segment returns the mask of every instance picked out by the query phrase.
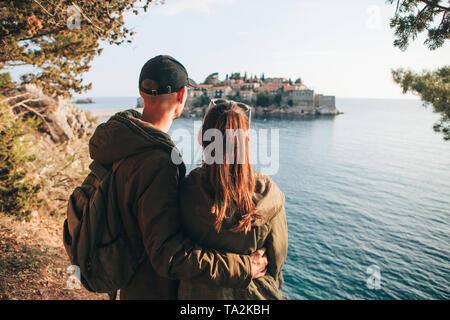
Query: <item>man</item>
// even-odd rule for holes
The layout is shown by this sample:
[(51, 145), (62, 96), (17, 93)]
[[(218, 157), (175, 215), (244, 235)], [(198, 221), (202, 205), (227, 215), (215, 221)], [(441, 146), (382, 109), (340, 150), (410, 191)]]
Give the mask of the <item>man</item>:
[(264, 276), (267, 262), (263, 249), (250, 256), (242, 256), (205, 249), (194, 244), (182, 233), (177, 207), (178, 187), (185, 174), (185, 164), (176, 165), (172, 160), (172, 156), (178, 154), (175, 146), (167, 133), (174, 119), (180, 116), (187, 99), (187, 87), (197, 85), (189, 77), (183, 65), (170, 56), (157, 56), (147, 62), (142, 68), (139, 80), (139, 89), (145, 105), (142, 115), (134, 110), (119, 112), (108, 121), (98, 127), (90, 141), (90, 152), (91, 158), (109, 166), (122, 160), (116, 172), (116, 185), (117, 197), (125, 231), (137, 255), (144, 252), (148, 255), (143, 261), (128, 285), (120, 290), (120, 299), (177, 299), (178, 278), (204, 282), (211, 282), (224, 287), (247, 287), (252, 278)]

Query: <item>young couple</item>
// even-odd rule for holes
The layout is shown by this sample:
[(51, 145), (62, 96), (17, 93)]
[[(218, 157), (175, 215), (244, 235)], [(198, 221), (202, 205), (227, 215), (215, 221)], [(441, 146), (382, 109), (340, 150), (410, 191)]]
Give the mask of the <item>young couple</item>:
[[(174, 119), (180, 116), (186, 102), (188, 88), (196, 86), (181, 63), (169, 56), (157, 56), (148, 61), (142, 68), (139, 80), (139, 89), (145, 105), (142, 115), (134, 110), (120, 112), (98, 127), (90, 141), (90, 156), (106, 166), (123, 160), (115, 175), (115, 187), (121, 216), (126, 234), (136, 253), (144, 251), (147, 255), (128, 284), (120, 290), (120, 299), (281, 299), (282, 269), (287, 253), (287, 229), (283, 194), (272, 180), (266, 175), (253, 171), (249, 160), (248, 137), (251, 110), (248, 106), (228, 100), (213, 100), (207, 110), (199, 137), (199, 142), (205, 150), (214, 141), (203, 134), (212, 128), (223, 133), (215, 138), (223, 137), (223, 154), (216, 152), (214, 161), (208, 161), (185, 177), (185, 165), (171, 160), (177, 151), (174, 144), (167, 133)], [(237, 135), (226, 143), (226, 130), (241, 130), (245, 135)]]

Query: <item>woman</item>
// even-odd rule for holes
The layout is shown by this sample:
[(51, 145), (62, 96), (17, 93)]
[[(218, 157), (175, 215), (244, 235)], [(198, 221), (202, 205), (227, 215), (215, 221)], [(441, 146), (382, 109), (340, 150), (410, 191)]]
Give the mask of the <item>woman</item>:
[(194, 240), (203, 246), (240, 254), (249, 254), (263, 247), (267, 250), (268, 265), (266, 276), (250, 282), (247, 288), (227, 288), (201, 284), (194, 281), (181, 281), (178, 293), (180, 299), (283, 299), (280, 291), (283, 280), (281, 272), (287, 253), (287, 229), (284, 205), (284, 195), (269, 177), (261, 173), (253, 172), (249, 157), (249, 149), (248, 132), (250, 124), (250, 106), (229, 100), (217, 99), (211, 102), (203, 122), (199, 140), (204, 150), (205, 160), (202, 166), (192, 171), (182, 185), (180, 203), (185, 232)]

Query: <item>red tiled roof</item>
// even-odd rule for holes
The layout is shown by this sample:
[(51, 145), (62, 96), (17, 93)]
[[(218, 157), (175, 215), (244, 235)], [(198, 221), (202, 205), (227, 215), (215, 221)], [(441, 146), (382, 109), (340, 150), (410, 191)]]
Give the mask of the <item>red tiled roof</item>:
[(210, 90), (225, 90), (230, 87), (226, 86), (219, 86), (217, 87), (212, 87), (208, 89)]
[(246, 86), (250, 86), (254, 85), (252, 86), (259, 84), (254, 82), (250, 83), (244, 83), (240, 82), (242, 83), (235, 83), (230, 85), (234, 87)]
[(264, 86), (266, 85), (256, 88), (258, 90), (277, 90), (283, 86), (279, 85), (281, 86)]
[(274, 87), (278, 88), (283, 86), (284, 85), (286, 84), (278, 83), (266, 83), (262, 86), (273, 87)]
[(291, 85), (285, 85), (283, 86), (285, 91), (291, 91), (295, 90), (295, 86)]

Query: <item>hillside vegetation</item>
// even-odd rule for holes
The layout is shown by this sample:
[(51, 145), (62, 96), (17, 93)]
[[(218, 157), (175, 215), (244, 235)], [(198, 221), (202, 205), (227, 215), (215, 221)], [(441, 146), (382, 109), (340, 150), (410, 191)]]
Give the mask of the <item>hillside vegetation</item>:
[(79, 109), (67, 100), (53, 99), (46, 96), (35, 86), (30, 85), (20, 89), (10, 96), (0, 98), (0, 299), (103, 299), (108, 296), (90, 293), (83, 289), (69, 291), (66, 284), (68, 278), (67, 269), (70, 265), (62, 243), (62, 226), (69, 194), (86, 176), (89, 164), (88, 141), (97, 124), (97, 120)]

